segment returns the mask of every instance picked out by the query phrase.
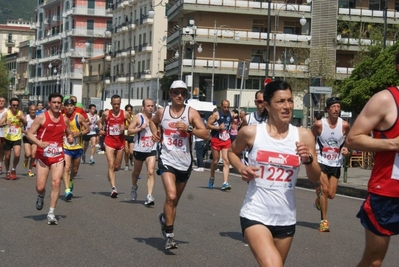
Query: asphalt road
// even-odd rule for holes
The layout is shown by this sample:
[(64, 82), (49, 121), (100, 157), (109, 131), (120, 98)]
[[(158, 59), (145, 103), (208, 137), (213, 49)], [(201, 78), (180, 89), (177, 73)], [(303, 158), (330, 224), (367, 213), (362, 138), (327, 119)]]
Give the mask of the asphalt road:
[[(85, 164), (81, 166), (79, 175), (76, 179), (74, 192), (75, 196), (71, 202), (66, 203), (62, 194), (55, 212), (59, 224), (55, 226), (47, 225), (46, 216), (49, 206), (50, 181), (47, 186), (48, 191), (42, 212), (35, 209), (35, 179), (25, 176), (26, 171), (21, 166), (17, 169), (20, 179), (8, 182), (1, 174), (0, 185), (0, 266), (191, 266), (258, 266), (244, 240), (241, 233), (238, 215), (246, 190), (246, 184), (236, 175), (230, 175), (231, 192), (221, 192), (221, 173), (217, 174), (214, 190), (207, 189), (208, 171), (197, 173), (193, 172), (178, 207), (175, 228), (175, 236), (179, 244), (178, 250), (164, 251), (164, 239), (161, 235), (157, 215), (162, 209), (164, 193), (160, 177), (156, 176), (155, 194), (155, 207), (148, 208), (143, 205), (146, 195), (145, 171), (142, 172), (143, 179), (139, 180), (138, 200), (134, 202), (130, 201), (131, 172), (121, 171), (117, 172), (117, 187), (120, 194), (116, 200), (109, 197), (110, 187), (106, 177), (106, 161), (104, 155), (96, 155), (96, 164), (92, 166)], [(362, 201), (358, 199), (338, 196), (330, 203), (330, 213), (331, 233), (318, 233), (319, 214), (313, 207), (315, 192), (305, 189), (296, 189), (298, 225), (286, 266), (355, 266), (361, 256), (364, 245), (364, 231), (355, 215)], [(397, 266), (399, 259), (399, 238), (393, 237), (383, 266)]]

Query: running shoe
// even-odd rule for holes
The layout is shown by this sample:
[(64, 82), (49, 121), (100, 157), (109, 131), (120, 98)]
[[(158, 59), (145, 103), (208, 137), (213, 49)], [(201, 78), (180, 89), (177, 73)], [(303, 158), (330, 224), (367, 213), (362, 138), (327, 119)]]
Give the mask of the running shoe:
[(84, 164), (86, 163), (86, 158), (84, 154), (82, 154), (81, 159), (81, 163)]
[(105, 151), (104, 150), (100, 150), (96, 153), (99, 154), (105, 154)]
[(158, 216), (159, 221), (161, 225), (161, 232), (164, 237), (166, 237), (167, 234), (165, 230), (164, 214), (163, 213), (159, 213)]
[(193, 171), (200, 172), (204, 172), (204, 168), (203, 167), (199, 167), (194, 169), (193, 170)]
[(74, 184), (73, 181), (70, 181), (69, 184), (69, 188), (71, 192), (72, 192), (74, 188)]
[(117, 198), (118, 195), (117, 190), (116, 188), (112, 188), (111, 195), (110, 193), (111, 198)]
[(127, 164), (124, 169), (125, 171), (129, 171), (129, 166)]
[(320, 224), (318, 228), (319, 231), (322, 232), (329, 232), (329, 224), (328, 220), (322, 220), (320, 223)]
[(26, 158), (23, 163), (23, 167), (26, 168), (27, 168), (28, 164), (28, 160)]
[(11, 179), (11, 175), (9, 171), (7, 172), (6, 173), (6, 177), (5, 178), (6, 180), (10, 180)]
[(132, 186), (131, 193), (131, 200), (135, 201), (137, 198), (137, 194), (138, 186), (134, 187), (135, 186)]
[(227, 190), (231, 190), (231, 187), (229, 183), (227, 182), (226, 182), (222, 184), (221, 190), (226, 191)]
[(44, 197), (42, 197), (39, 195), (37, 195), (36, 205), (36, 209), (38, 210), (42, 210), (44, 201)]
[(30, 169), (27, 174), (29, 178), (30, 177), (34, 177), (35, 175)]
[(47, 217), (48, 223), (48, 225), (57, 225), (58, 223), (58, 222), (54, 214), (55, 213), (48, 213)]
[(89, 161), (90, 166), (91, 165), (95, 164), (94, 158), (93, 160), (92, 157)]
[(166, 236), (165, 245), (165, 249), (169, 250), (170, 249), (177, 249), (177, 245), (178, 245), (174, 238), (174, 233), (167, 233)]
[(12, 180), (16, 180), (18, 178), (16, 174), (16, 170), (11, 170), (10, 176)]
[(214, 178), (210, 177), (212, 178), (209, 178), (208, 185), (208, 186), (211, 190), (214, 186)]
[(96, 148), (100, 148), (101, 146), (98, 144), (95, 145)]
[(320, 197), (321, 193), (321, 189), (320, 185), (318, 186), (317, 186), (315, 190), (316, 192), (317, 197), (316, 197), (314, 206), (315, 206), (317, 210), (321, 210)]
[(149, 206), (150, 206), (154, 205), (154, 200), (153, 196), (149, 194), (148, 196), (147, 194), (147, 200), (144, 204), (144, 205)]
[(68, 188), (68, 189), (65, 190), (65, 201), (70, 201), (72, 199), (73, 195), (72, 191)]

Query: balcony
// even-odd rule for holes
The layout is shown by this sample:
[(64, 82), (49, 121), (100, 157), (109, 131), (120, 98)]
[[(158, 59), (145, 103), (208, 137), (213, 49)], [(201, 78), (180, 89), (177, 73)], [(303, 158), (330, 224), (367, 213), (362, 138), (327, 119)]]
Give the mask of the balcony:
[(99, 16), (112, 17), (112, 14), (108, 13), (107, 10), (109, 9), (102, 8), (104, 9), (98, 8), (95, 9), (83, 7), (75, 7), (66, 11), (66, 14), (67, 16), (72, 15), (76, 15), (95, 16)]
[(17, 40), (8, 39), (6, 40), (5, 41), (5, 45), (8, 47), (15, 47), (16, 41)]

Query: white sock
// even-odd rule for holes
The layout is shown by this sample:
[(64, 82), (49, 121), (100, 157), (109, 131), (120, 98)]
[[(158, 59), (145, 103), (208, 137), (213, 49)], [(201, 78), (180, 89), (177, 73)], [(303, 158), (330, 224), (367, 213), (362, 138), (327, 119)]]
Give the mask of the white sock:
[(55, 208), (51, 208), (50, 206), (49, 211), (49, 213), (54, 213)]

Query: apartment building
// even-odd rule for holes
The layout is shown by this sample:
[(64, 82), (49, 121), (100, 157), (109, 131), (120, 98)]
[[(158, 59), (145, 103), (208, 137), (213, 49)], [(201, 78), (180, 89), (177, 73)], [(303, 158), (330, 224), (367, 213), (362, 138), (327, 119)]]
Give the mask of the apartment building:
[[(37, 21), (32, 26), (36, 28), (36, 41), (29, 44), (33, 51), (32, 57), (29, 61), (30, 69), (29, 84), (30, 100), (34, 102), (47, 100), (49, 94), (55, 91), (59, 92), (64, 95), (73, 95), (77, 96), (79, 102), (83, 101), (82, 96), (88, 94), (82, 89), (83, 67), (86, 58), (96, 57), (104, 54), (111, 39), (107, 34), (107, 30), (111, 28), (112, 22), (112, 16), (106, 12), (108, 3), (106, 0), (37, 0)], [(86, 103), (91, 102), (87, 98)]]
[(4, 55), (11, 54), (15, 53), (19, 51), (19, 45), (23, 42), (29, 40), (35, 40), (35, 31), (29, 26), (31, 25), (29, 21), (25, 21), (21, 19), (16, 20), (7, 20), (5, 24), (0, 24), (0, 54), (4, 56)]
[(158, 88), (159, 80), (163, 71), (163, 60), (166, 56), (166, 47), (167, 21), (165, 11), (165, 3), (163, 1), (139, 0), (114, 0), (109, 7), (109, 12), (113, 15), (112, 32), (112, 54), (110, 77), (110, 83), (107, 87), (108, 96), (115, 94), (121, 95), (122, 98), (135, 99), (151, 98), (158, 103)]
[[(351, 74), (356, 52), (371, 43), (369, 33), (358, 34), (361, 28), (370, 28), (381, 29), (385, 21), (388, 25), (387, 43), (395, 39), (394, 27), (399, 17), (399, 1), (390, 0), (384, 1), (374, 0), (290, 0), (268, 1), (173, 0), (167, 4), (166, 12), (168, 21), (167, 45), (179, 51), (180, 57), (176, 58), (173, 51), (168, 51), (165, 63), (166, 76), (180, 77), (187, 81), (194, 98), (197, 93), (209, 100), (218, 103), (227, 98), (233, 106), (245, 108), (249, 111), (253, 110), (253, 100), (256, 91), (263, 89), (265, 77), (276, 79), (284, 79), (290, 82), (295, 92), (294, 123), (306, 125), (303, 120), (307, 111), (303, 104), (304, 95), (309, 92), (309, 77), (322, 77), (322, 81), (343, 79)], [(387, 16), (384, 18), (385, 1), (387, 5)], [(163, 92), (163, 98), (167, 97)]]

